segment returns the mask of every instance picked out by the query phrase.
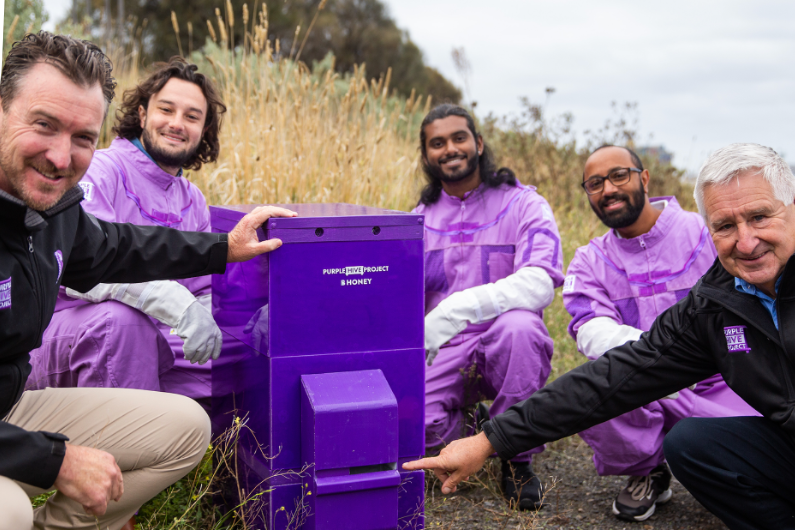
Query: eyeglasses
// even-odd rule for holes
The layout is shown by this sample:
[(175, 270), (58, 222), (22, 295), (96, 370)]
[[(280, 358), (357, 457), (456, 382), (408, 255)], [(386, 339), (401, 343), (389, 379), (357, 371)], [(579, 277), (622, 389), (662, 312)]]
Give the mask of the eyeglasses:
[(630, 179), (632, 172), (642, 173), (642, 170), (635, 168), (616, 168), (611, 170), (606, 177), (597, 175), (591, 177), (581, 184), (587, 194), (592, 195), (599, 193), (604, 189), (604, 180), (608, 180), (615, 186), (621, 186), (627, 183)]

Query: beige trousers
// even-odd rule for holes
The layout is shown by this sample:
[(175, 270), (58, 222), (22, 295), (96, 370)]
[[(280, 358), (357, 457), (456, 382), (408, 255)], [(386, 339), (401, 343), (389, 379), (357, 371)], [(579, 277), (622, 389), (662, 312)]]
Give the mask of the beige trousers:
[(69, 443), (103, 450), (113, 455), (123, 473), (124, 494), (119, 502), (111, 501), (105, 515), (98, 517), (86, 515), (81, 505), (58, 492), (34, 512), (28, 497), (42, 494), (42, 490), (0, 476), (0, 530), (65, 529), (119, 530), (144, 503), (185, 475), (200, 462), (210, 442), (210, 421), (202, 408), (192, 400), (180, 395), (129, 389), (75, 388), (48, 388), (43, 390), (26, 392), (4, 420), (30, 431), (61, 432), (70, 438)]

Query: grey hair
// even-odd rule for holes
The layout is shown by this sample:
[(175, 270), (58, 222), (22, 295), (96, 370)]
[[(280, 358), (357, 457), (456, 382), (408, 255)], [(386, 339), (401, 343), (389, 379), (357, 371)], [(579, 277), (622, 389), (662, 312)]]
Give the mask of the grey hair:
[(694, 196), (699, 212), (706, 220), (707, 216), (704, 205), (704, 192), (707, 187), (714, 185), (725, 185), (740, 173), (752, 169), (757, 169), (771, 186), (775, 197), (785, 204), (791, 204), (795, 199), (795, 178), (788, 164), (773, 149), (758, 144), (746, 143), (735, 143), (714, 151), (700, 169), (695, 185)]

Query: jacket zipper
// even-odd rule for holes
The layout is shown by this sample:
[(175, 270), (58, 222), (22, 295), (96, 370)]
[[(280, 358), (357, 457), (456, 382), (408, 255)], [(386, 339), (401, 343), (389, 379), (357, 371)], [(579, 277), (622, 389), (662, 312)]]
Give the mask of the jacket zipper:
[(27, 238), (28, 247), (31, 263), (34, 279), (34, 283), (33, 285), (35, 297), (38, 309), (37, 314), (38, 318), (39, 318), (37, 335), (40, 337), (43, 331), (42, 326), (43, 321), (42, 314), (42, 306), (43, 300), (41, 299), (44, 293), (35, 252), (34, 253), (33, 238), (31, 234)]

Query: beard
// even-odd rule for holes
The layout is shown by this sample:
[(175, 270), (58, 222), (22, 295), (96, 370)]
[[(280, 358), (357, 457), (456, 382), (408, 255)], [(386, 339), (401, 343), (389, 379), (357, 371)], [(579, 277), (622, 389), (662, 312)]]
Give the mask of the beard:
[[(5, 143), (0, 143), (0, 169), (4, 173), (6, 180), (14, 195), (21, 199), (30, 208), (37, 211), (44, 211), (56, 205), (71, 186), (65, 187), (61, 192), (56, 191), (62, 186), (61, 179), (73, 180), (72, 186), (77, 183), (74, 169), (70, 167), (67, 171), (60, 171), (42, 155), (31, 158), (25, 158), (21, 160), (21, 168), (15, 163), (13, 149), (7, 148)], [(49, 184), (40, 181), (36, 190), (30, 189), (25, 177), (25, 170), (29, 166), (44, 175), (51, 176), (57, 175), (61, 178)], [(34, 191), (47, 196), (47, 200), (36, 198)]]
[(454, 183), (462, 181), (469, 177), (478, 169), (479, 163), (479, 156), (475, 150), (474, 156), (468, 159), (467, 164), (462, 168), (450, 175), (446, 174), (441, 168), (441, 164), (450, 158), (440, 159), (438, 163), (432, 164), (423, 162), (423, 169), (426, 174), (432, 181), (436, 180), (447, 183)]
[(141, 138), (143, 145), (147, 152), (159, 166), (183, 168), (195, 156), (199, 146), (198, 144), (192, 147), (188, 146), (181, 150), (176, 152), (162, 148), (157, 144), (147, 128), (145, 122)]
[[(596, 207), (592, 202), (591, 206), (594, 212), (607, 227), (614, 229), (620, 229), (628, 227), (635, 223), (639, 217), (645, 205), (645, 190), (642, 182), (640, 187), (630, 194), (615, 193), (607, 197), (601, 197)], [(604, 206), (609, 199), (617, 199), (625, 201), (625, 206), (623, 209), (607, 213), (604, 212)]]

